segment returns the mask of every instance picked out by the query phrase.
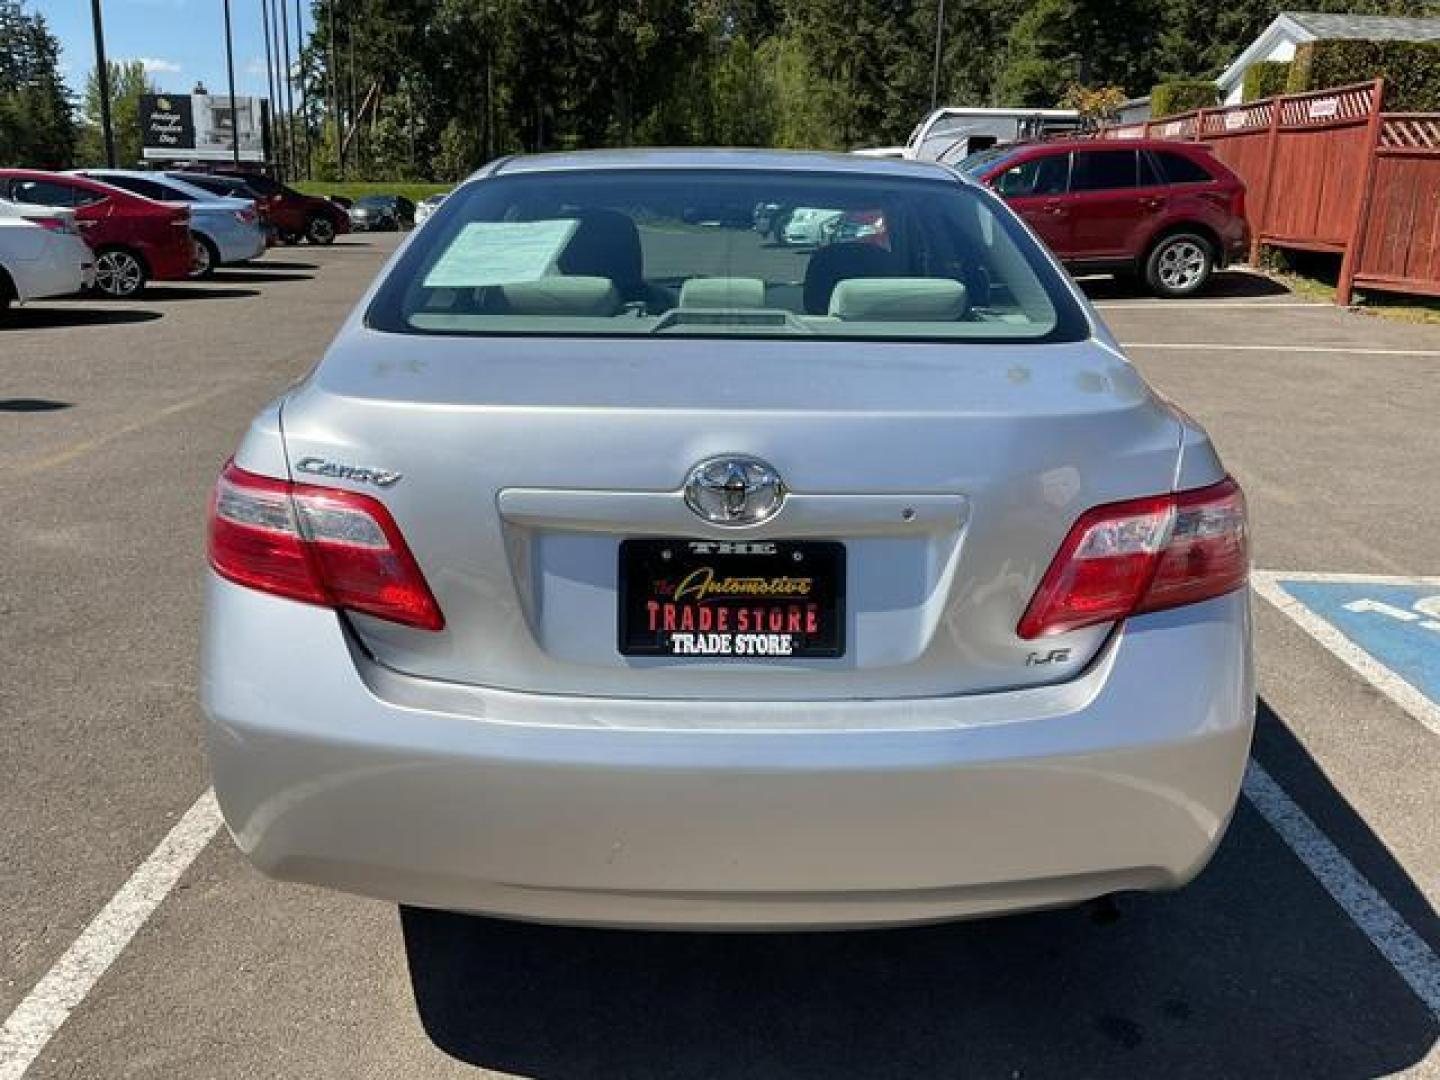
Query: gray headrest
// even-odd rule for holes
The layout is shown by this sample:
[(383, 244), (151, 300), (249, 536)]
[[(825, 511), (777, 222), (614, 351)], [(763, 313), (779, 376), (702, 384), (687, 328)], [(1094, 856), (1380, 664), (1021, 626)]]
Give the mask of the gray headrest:
[(829, 303), (829, 315), (845, 321), (956, 321), (967, 311), (967, 290), (961, 282), (947, 278), (849, 278), (836, 284)]
[(607, 277), (550, 275), (531, 281), (500, 286), (501, 308), (506, 314), (548, 316), (584, 316), (605, 317), (614, 315), (621, 309), (621, 299), (614, 285)]
[(690, 278), (684, 284), (680, 294), (679, 307), (693, 309), (755, 309), (765, 307), (765, 287), (762, 279), (745, 277), (713, 277), (709, 278)]

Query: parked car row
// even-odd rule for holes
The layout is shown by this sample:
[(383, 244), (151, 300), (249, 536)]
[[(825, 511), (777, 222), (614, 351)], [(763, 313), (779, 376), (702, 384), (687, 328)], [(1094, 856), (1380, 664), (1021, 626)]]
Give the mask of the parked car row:
[(245, 263), (261, 256), (275, 243), (328, 244), (351, 228), (349, 214), (328, 200), (302, 194), (267, 176), (191, 170), (88, 169), (59, 172), (24, 169), (0, 169), (0, 307), (19, 301), (91, 290), (116, 299), (135, 296), (151, 281), (198, 279), (210, 276), (218, 267)]

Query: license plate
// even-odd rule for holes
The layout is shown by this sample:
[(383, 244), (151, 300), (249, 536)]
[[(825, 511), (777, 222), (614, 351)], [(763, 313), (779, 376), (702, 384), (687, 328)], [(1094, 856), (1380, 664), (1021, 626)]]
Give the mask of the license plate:
[(825, 541), (776, 541), (730, 542), (681, 539), (636, 538), (621, 542), (619, 556), (619, 651), (625, 655), (768, 659), (841, 657), (844, 652), (845, 547), (842, 543)]

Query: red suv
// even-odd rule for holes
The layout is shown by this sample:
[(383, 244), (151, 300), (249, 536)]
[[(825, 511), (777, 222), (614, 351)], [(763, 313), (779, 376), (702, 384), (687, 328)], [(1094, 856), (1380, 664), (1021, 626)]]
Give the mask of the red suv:
[(349, 217), (343, 208), (324, 198), (304, 195), (270, 177), (261, 174), (216, 168), (217, 174), (239, 176), (257, 195), (257, 207), (277, 233), (280, 240), (289, 244), (297, 243), (303, 238), (311, 243), (324, 245), (332, 243), (336, 236), (350, 232)]
[(1157, 295), (1175, 297), (1192, 295), (1203, 287), (1213, 270), (1245, 251), (1249, 241), (1244, 208), (1245, 185), (1202, 144), (1152, 140), (1101, 141), (1063, 140), (980, 152), (959, 166), (1001, 194), (1073, 273), (1105, 272), (1141, 276)]
[(73, 175), (21, 169), (0, 169), (0, 195), (16, 203), (73, 208), (79, 231), (96, 254), (96, 290), (118, 299), (133, 296), (151, 279), (184, 281), (191, 274), (193, 255), (189, 209), (155, 201), (100, 182)]

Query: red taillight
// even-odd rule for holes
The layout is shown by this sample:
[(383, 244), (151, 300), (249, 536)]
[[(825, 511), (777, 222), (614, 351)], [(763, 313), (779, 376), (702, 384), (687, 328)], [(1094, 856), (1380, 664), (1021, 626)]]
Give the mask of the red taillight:
[(209, 560), (219, 574), (241, 585), (307, 603), (347, 609), (431, 631), (443, 629), (444, 617), (391, 515), (378, 500), (355, 492), (276, 480), (247, 472), (228, 462), (212, 495), (209, 519)]
[(257, 214), (255, 210), (250, 208), (245, 208), (234, 212), (236, 219), (242, 224), (248, 225), (254, 223), (257, 218)]
[(1210, 487), (1101, 506), (1087, 511), (1075, 523), (1047, 571), (1018, 626), (1019, 636), (1030, 639), (1209, 599), (1238, 589), (1247, 582), (1249, 562), (1245, 503), (1241, 490), (1231, 478)]

